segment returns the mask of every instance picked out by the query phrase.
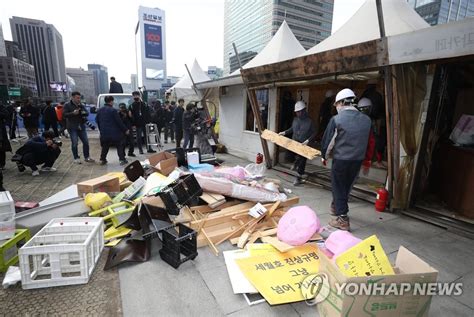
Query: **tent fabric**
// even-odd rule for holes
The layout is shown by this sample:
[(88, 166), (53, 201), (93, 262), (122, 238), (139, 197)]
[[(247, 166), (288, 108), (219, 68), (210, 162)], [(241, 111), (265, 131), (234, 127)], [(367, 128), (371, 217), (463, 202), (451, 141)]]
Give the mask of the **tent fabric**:
[[(187, 71), (186, 74), (170, 89), (176, 96), (176, 98), (182, 98), (186, 100), (192, 100), (197, 101), (201, 99), (201, 96), (197, 95), (193, 87), (193, 83)], [(203, 71), (196, 59), (195, 59), (192, 66), (190, 70), (189, 70), (193, 79), (195, 84), (201, 82), (209, 81), (210, 77)]]
[[(369, 41), (379, 39), (380, 35), (377, 10), (375, 0), (367, 0), (351, 18), (341, 27), (329, 37), (312, 48), (300, 55), (301, 56), (311, 55), (317, 53)], [(382, 8), (384, 19), (386, 37), (430, 27), (430, 25), (422, 18), (416, 12), (405, 0), (383, 0), (382, 3)]]
[[(244, 69), (275, 63), (291, 59), (300, 55), (305, 52), (304, 48), (296, 38), (285, 20), (283, 22), (276, 33), (263, 49), (251, 60), (243, 66)], [(240, 74), (240, 68), (231, 74), (230, 76)]]

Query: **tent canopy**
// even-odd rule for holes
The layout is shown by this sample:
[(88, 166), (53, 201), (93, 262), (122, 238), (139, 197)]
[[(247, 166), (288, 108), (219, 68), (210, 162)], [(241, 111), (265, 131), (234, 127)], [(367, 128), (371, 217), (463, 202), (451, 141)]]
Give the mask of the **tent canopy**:
[[(345, 24), (329, 37), (304, 53), (299, 56), (305, 56), (342, 47), (373, 40), (380, 38), (379, 24), (375, 0), (367, 0)], [(430, 27), (430, 25), (404, 0), (385, 0), (381, 2), (386, 36), (391, 36)]]
[(192, 77), (192, 81), (188, 73), (188, 72), (172, 87), (170, 89), (176, 96), (176, 98), (182, 98), (188, 100), (200, 100), (202, 97), (198, 96), (193, 88), (193, 79), (195, 84), (196, 83), (202, 82), (211, 80), (210, 78), (202, 69), (196, 59), (195, 59), (191, 68), (189, 71)]

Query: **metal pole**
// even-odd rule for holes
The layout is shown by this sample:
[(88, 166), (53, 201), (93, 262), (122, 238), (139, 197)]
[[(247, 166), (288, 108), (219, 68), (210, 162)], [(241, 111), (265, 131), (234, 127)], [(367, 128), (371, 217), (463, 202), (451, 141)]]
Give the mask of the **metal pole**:
[[(256, 121), (261, 142), (266, 162), (267, 168), (272, 168), (272, 162), (269, 151), (267, 141), (261, 137), (263, 130), (263, 125), (260, 113), (258, 108), (256, 95), (254, 90), (250, 90), (244, 80), (244, 82), (246, 89), (254, 116), (255, 121)], [(236, 56), (239, 66), (241, 73), (243, 69), (238, 53), (235, 43), (232, 43)]]
[[(396, 189), (396, 177), (399, 165), (397, 166), (399, 159), (399, 148), (396, 143), (398, 142), (398, 120), (392, 115), (394, 114), (393, 107), (393, 95), (392, 70), (391, 66), (383, 66), (385, 86), (385, 94), (386, 100), (385, 104), (386, 108), (386, 118), (387, 137), (388, 171), (388, 180), (387, 185), (389, 193), (393, 196)], [(385, 50), (387, 46), (383, 13), (381, 0), (376, 0), (377, 13), (378, 17), (380, 36), (384, 42)]]

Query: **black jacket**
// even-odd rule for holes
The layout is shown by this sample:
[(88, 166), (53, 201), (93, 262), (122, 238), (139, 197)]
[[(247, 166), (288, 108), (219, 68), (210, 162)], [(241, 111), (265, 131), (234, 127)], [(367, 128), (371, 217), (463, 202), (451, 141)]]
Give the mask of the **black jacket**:
[(100, 140), (107, 142), (117, 142), (124, 138), (127, 128), (120, 117), (118, 111), (111, 106), (105, 105), (99, 109), (96, 116), (96, 120), (100, 133)]
[(7, 110), (3, 105), (0, 105), (0, 152), (11, 152), (12, 150), (11, 145), (9, 141), (6, 129), (6, 121), (10, 119), (10, 115)]
[(15, 153), (23, 156), (28, 153), (34, 154), (35, 162), (36, 164), (40, 164), (48, 161), (52, 161), (56, 160), (59, 155), (60, 155), (61, 151), (59, 147), (55, 149), (49, 146), (48, 147), (44, 138), (40, 136), (36, 136), (27, 141), (27, 143), (21, 147)]
[(192, 123), (194, 122), (197, 117), (197, 115), (193, 110), (189, 111), (186, 110), (183, 115), (183, 129), (186, 130), (191, 130)]
[(46, 124), (56, 123), (58, 121), (55, 108), (51, 105), (47, 106), (43, 109), (43, 122)]
[(132, 124), (138, 127), (143, 127), (148, 123), (151, 121), (150, 118), (150, 111), (148, 107), (145, 102), (141, 101), (135, 101), (130, 105), (129, 109), (132, 115)]
[[(85, 123), (87, 119), (88, 113), (88, 112), (84, 105), (80, 104), (81, 105), (76, 105), (72, 100), (64, 105), (63, 116), (66, 120), (66, 125), (68, 130), (71, 129), (77, 129)], [(76, 110), (76, 108), (80, 110), (79, 114), (74, 114), (74, 110)]]
[(156, 110), (153, 112), (152, 119), (151, 121), (156, 124), (157, 124), (157, 127), (162, 128), (165, 126), (166, 120), (165, 114), (165, 110), (161, 106), (154, 109)]
[(124, 112), (123, 111), (119, 111), (119, 114), (122, 121), (127, 128), (128, 129), (130, 130), (132, 126), (132, 122), (130, 117), (129, 116), (128, 111)]
[(20, 115), (23, 119), (25, 128), (38, 128), (39, 124), (39, 109), (30, 104), (28, 105), (24, 105), (22, 106), (20, 111)]
[(179, 106), (177, 106), (173, 114), (173, 123), (175, 124), (175, 128), (178, 130), (179, 129), (183, 129), (183, 118), (184, 108)]
[(113, 81), (110, 84), (109, 94), (110, 93), (123, 93), (123, 89), (121, 84), (119, 82)]

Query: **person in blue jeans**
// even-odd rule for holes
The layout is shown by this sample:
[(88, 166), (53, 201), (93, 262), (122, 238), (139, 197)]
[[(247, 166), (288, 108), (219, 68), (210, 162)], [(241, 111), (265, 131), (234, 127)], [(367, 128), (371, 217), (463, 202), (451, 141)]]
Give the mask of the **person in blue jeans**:
[(84, 105), (81, 102), (81, 96), (80, 92), (76, 91), (72, 93), (72, 97), (70, 101), (64, 107), (63, 116), (66, 120), (66, 125), (70, 135), (71, 141), (71, 145), (74, 161), (72, 161), (76, 164), (81, 164), (80, 157), (78, 153), (78, 140), (80, 139), (83, 145), (83, 149), (84, 161), (90, 163), (96, 162), (90, 157), (89, 152), (89, 145), (85, 122), (87, 121), (88, 112)]
[(330, 226), (343, 230), (350, 230), (350, 224), (348, 214), (349, 210), (348, 201), (350, 192), (362, 166), (363, 160), (365, 159), (371, 127), (371, 120), (366, 114), (362, 113), (355, 107), (356, 103), (356, 97), (354, 92), (347, 88), (340, 91), (336, 96), (334, 106), (336, 107), (338, 114), (330, 119), (322, 140), (321, 149), (323, 164), (326, 165), (326, 160), (332, 155), (331, 178), (331, 183), (333, 200), (330, 211), (332, 218), (329, 222)]

